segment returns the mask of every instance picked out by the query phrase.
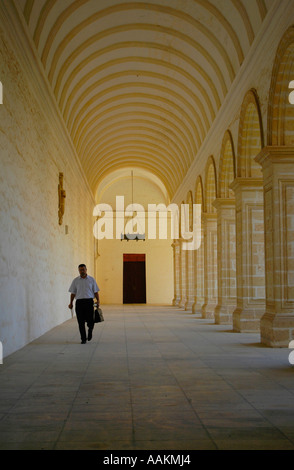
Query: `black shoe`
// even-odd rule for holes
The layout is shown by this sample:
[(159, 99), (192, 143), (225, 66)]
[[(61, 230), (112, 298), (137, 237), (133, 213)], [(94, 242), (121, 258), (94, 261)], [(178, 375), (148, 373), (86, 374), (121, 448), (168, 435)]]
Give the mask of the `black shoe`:
[(89, 329), (88, 332), (88, 340), (89, 342), (92, 338), (92, 329)]
[(80, 342), (82, 343), (80, 344), (86, 344), (86, 340), (84, 340)]

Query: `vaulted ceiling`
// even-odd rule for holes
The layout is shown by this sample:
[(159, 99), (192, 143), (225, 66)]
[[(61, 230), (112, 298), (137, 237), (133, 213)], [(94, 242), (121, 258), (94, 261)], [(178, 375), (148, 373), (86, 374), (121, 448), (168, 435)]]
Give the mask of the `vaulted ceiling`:
[(14, 0), (23, 15), (63, 117), (94, 194), (102, 179), (118, 168), (138, 167), (149, 171), (161, 179), (170, 195), (174, 194), (189, 168), (208, 132), (274, 0), (154, 0), (148, 1), (130, 0)]

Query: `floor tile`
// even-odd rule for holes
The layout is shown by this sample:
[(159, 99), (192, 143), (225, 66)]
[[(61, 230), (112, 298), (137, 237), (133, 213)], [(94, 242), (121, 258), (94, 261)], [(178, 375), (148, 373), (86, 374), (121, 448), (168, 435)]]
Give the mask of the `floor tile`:
[(0, 366), (0, 449), (145, 450), (232, 450), (269, 449), (294, 450), (294, 367), (288, 363), (288, 350), (268, 348), (260, 344), (258, 334), (237, 334), (232, 332), (229, 326), (215, 325), (212, 320), (204, 320), (175, 307), (129, 306), (103, 306), (105, 322), (95, 326), (93, 340), (85, 345), (80, 344), (76, 319), (72, 319), (47, 333), (21, 350), (4, 359), (4, 364)]

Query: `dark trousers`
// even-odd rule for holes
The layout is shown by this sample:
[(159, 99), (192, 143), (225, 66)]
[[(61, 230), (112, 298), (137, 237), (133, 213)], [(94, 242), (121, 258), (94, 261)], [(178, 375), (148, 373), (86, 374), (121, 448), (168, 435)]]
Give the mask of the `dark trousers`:
[(86, 323), (89, 329), (89, 330), (93, 330), (94, 326), (94, 318), (93, 299), (80, 299), (76, 300), (76, 312), (79, 329), (82, 341), (86, 341), (87, 338), (85, 326)]

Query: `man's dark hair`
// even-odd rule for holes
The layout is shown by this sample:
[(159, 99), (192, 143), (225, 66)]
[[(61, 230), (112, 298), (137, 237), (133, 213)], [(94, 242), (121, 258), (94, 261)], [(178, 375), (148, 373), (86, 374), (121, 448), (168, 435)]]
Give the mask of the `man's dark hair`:
[(86, 267), (86, 265), (84, 264), (80, 264), (78, 267), (78, 268), (83, 267), (87, 268)]

